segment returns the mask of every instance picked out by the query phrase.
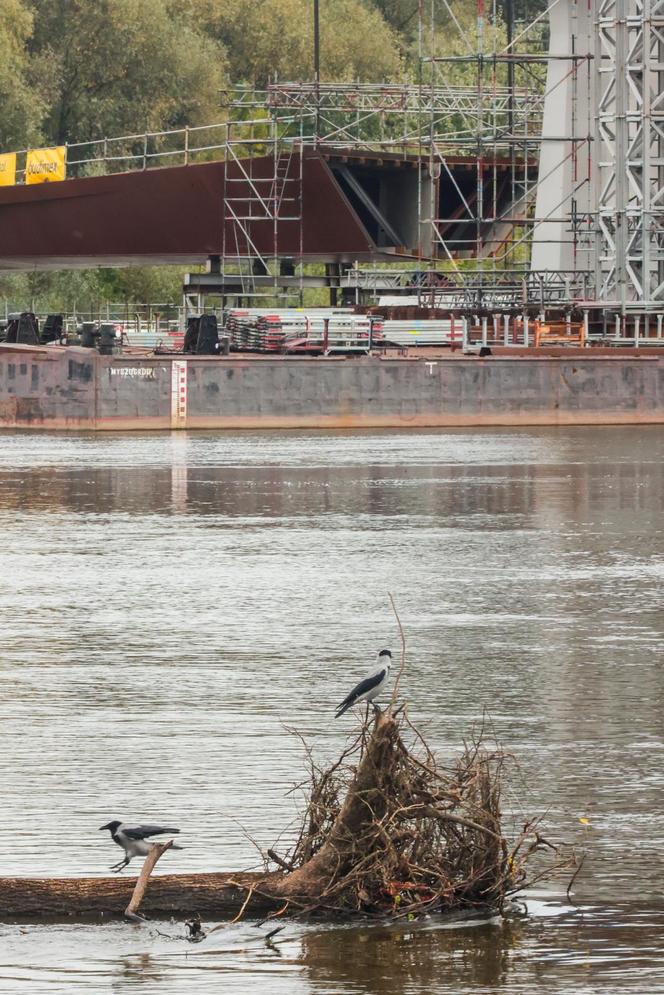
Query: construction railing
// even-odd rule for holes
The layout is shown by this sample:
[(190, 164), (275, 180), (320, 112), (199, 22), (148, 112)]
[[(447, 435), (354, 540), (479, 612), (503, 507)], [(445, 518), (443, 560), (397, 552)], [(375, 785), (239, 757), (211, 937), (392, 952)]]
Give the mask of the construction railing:
[[(443, 86), (424, 88), (409, 84), (308, 84), (286, 83), (273, 84), (263, 91), (237, 87), (228, 98), (229, 118), (219, 122), (160, 131), (151, 131), (66, 143), (67, 175), (77, 177), (229, 158), (229, 149), (234, 148), (236, 156), (260, 154), (260, 147), (274, 142), (273, 128), (278, 128), (281, 141), (345, 147), (350, 143), (378, 149), (398, 145), (416, 152), (424, 139), (436, 141), (436, 129), (432, 135), (423, 115), (434, 114), (437, 126), (448, 143), (455, 138), (451, 122), (476, 120), (478, 92), (472, 86)], [(484, 129), (493, 136), (504, 123), (507, 113), (527, 119), (529, 131), (536, 135), (542, 112), (542, 94), (534, 90), (509, 90), (498, 86), (485, 95)], [(17, 182), (24, 183), (27, 149), (17, 150)], [(249, 111), (253, 116), (242, 120)]]
[[(274, 140), (273, 123), (269, 118), (259, 117), (245, 121), (225, 121), (216, 123), (157, 132), (147, 132), (66, 144), (67, 177), (91, 176), (172, 165), (185, 165), (198, 162), (228, 159), (231, 154), (243, 157), (268, 153)], [(23, 149), (17, 152), (17, 182), (22, 183), (25, 179), (25, 160), (29, 150)], [(286, 129), (295, 119), (280, 119), (279, 128)]]

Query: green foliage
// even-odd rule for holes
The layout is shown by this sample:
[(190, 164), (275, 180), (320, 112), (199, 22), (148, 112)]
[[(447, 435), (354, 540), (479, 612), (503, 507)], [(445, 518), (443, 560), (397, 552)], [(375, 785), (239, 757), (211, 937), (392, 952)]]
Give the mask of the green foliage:
[(0, 152), (13, 150), (37, 139), (45, 108), (41, 85), (31, 76), (29, 59), (26, 46), (33, 29), (33, 17), (23, 0), (3, 0), (0, 4)]
[(394, 31), (403, 37), (409, 39), (415, 39), (418, 23), (418, 14), (419, 0), (374, 0), (374, 5)]
[(5, 309), (9, 311), (34, 310), (39, 312), (54, 311), (93, 310), (104, 297), (98, 270), (68, 271), (32, 272), (0, 277), (0, 299), (2, 303), (1, 314)]
[[(305, 80), (313, 78), (313, 5), (311, 0), (233, 0), (214, 4), (203, 0), (190, 4), (200, 10), (210, 30), (226, 47), (232, 77), (237, 81), (245, 80), (263, 87), (270, 79)], [(320, 5), (321, 75), (322, 80), (368, 80), (377, 81), (395, 78), (401, 70), (401, 40), (373, 5), (357, 0), (323, 0)]]
[[(313, 0), (144, 0), (4, 0), (0, 5), (0, 147), (9, 149), (43, 142), (79, 142), (94, 138), (205, 123), (223, 118), (220, 91), (230, 83), (249, 82), (262, 87), (270, 79), (305, 80), (313, 77)], [(320, 0), (322, 80), (384, 81), (416, 77), (419, 0)], [(477, 6), (462, 0), (435, 0), (429, 16), (429, 2), (423, 4), (423, 49), (439, 55), (470, 53), (478, 49)], [(505, 43), (504, 25), (510, 0), (498, 0), (498, 29), (491, 27), (491, 13), (487, 12), (482, 47), (486, 52)], [(441, 82), (466, 83), (475, 79), (475, 66), (439, 63), (435, 71)], [(544, 0), (511, 0), (515, 30), (543, 8)]]
[(223, 82), (226, 67), (223, 49), (211, 38), (200, 33), (188, 23), (177, 18), (167, 0), (61, 0), (34, 0), (34, 31), (29, 45), (32, 57), (40, 63), (49, 81), (50, 105), (45, 125), (47, 139), (54, 142), (77, 141), (136, 131), (161, 130), (184, 123), (195, 124), (218, 117), (218, 92)]
[(105, 299), (117, 302), (144, 303), (178, 303), (182, 296), (182, 270), (177, 267), (134, 267), (120, 270), (109, 269), (100, 271), (101, 283)]
[(182, 291), (182, 273), (178, 267), (138, 267), (125, 269), (89, 269), (35, 272), (0, 276), (0, 316), (6, 311), (34, 310), (40, 312), (58, 312), (101, 313), (105, 301), (120, 303), (179, 303)]

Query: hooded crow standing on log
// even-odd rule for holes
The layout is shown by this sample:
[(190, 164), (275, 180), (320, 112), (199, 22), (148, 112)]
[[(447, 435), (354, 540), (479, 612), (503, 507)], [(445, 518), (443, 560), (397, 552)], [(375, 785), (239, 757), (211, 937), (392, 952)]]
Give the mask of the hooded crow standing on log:
[[(109, 868), (118, 873), (136, 856), (147, 856), (154, 844), (146, 842), (147, 838), (164, 834), (178, 834), (180, 829), (149, 824), (134, 826), (122, 823), (118, 820), (114, 820), (100, 827), (100, 831), (107, 829), (111, 832), (111, 837), (116, 844), (125, 850), (125, 858)], [(182, 847), (174, 846), (171, 849), (182, 849)]]
[[(377, 666), (372, 669), (364, 680), (360, 682), (340, 704), (337, 708), (335, 718), (339, 717), (356, 704), (363, 702), (372, 702), (380, 693), (387, 682), (390, 671), (392, 653), (388, 650), (383, 650), (379, 653)], [(375, 703), (373, 709), (377, 709)]]

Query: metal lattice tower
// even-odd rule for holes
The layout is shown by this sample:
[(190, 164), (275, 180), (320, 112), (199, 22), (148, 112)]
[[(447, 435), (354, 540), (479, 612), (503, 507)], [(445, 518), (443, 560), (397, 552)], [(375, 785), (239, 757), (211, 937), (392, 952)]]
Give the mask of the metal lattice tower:
[(615, 302), (623, 312), (632, 305), (661, 310), (664, 293), (664, 0), (595, 0), (594, 21), (596, 42), (594, 51), (597, 121), (597, 146), (595, 156), (597, 184), (597, 229), (595, 267), (598, 296), (602, 301)]

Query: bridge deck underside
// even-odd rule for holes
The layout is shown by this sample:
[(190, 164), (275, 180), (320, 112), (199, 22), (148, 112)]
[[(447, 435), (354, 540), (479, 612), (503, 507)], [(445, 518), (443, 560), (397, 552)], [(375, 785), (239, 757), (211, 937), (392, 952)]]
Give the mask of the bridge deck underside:
[[(354, 188), (363, 187), (369, 200), (375, 199), (379, 214), (366, 207), (338, 173), (339, 154), (332, 157), (314, 149), (304, 151), (301, 173), (285, 187), (269, 156), (225, 163), (221, 161), (73, 179), (58, 183), (0, 188), (0, 269), (8, 271), (104, 266), (177, 264), (188, 266), (205, 262), (211, 256), (301, 257), (306, 261), (343, 262), (417, 258), (422, 237), (421, 198), (417, 198), (417, 162), (387, 158), (343, 157), (356, 177)], [(276, 224), (274, 214), (274, 182), (292, 195), (282, 199)], [(454, 181), (443, 187), (440, 180), (437, 200), (456, 196)], [(470, 164), (461, 161), (451, 167), (462, 183)], [(390, 216), (389, 235), (380, 227), (380, 210)], [(229, 211), (225, 191), (231, 191), (237, 209)], [(291, 177), (296, 176), (291, 158)]]

